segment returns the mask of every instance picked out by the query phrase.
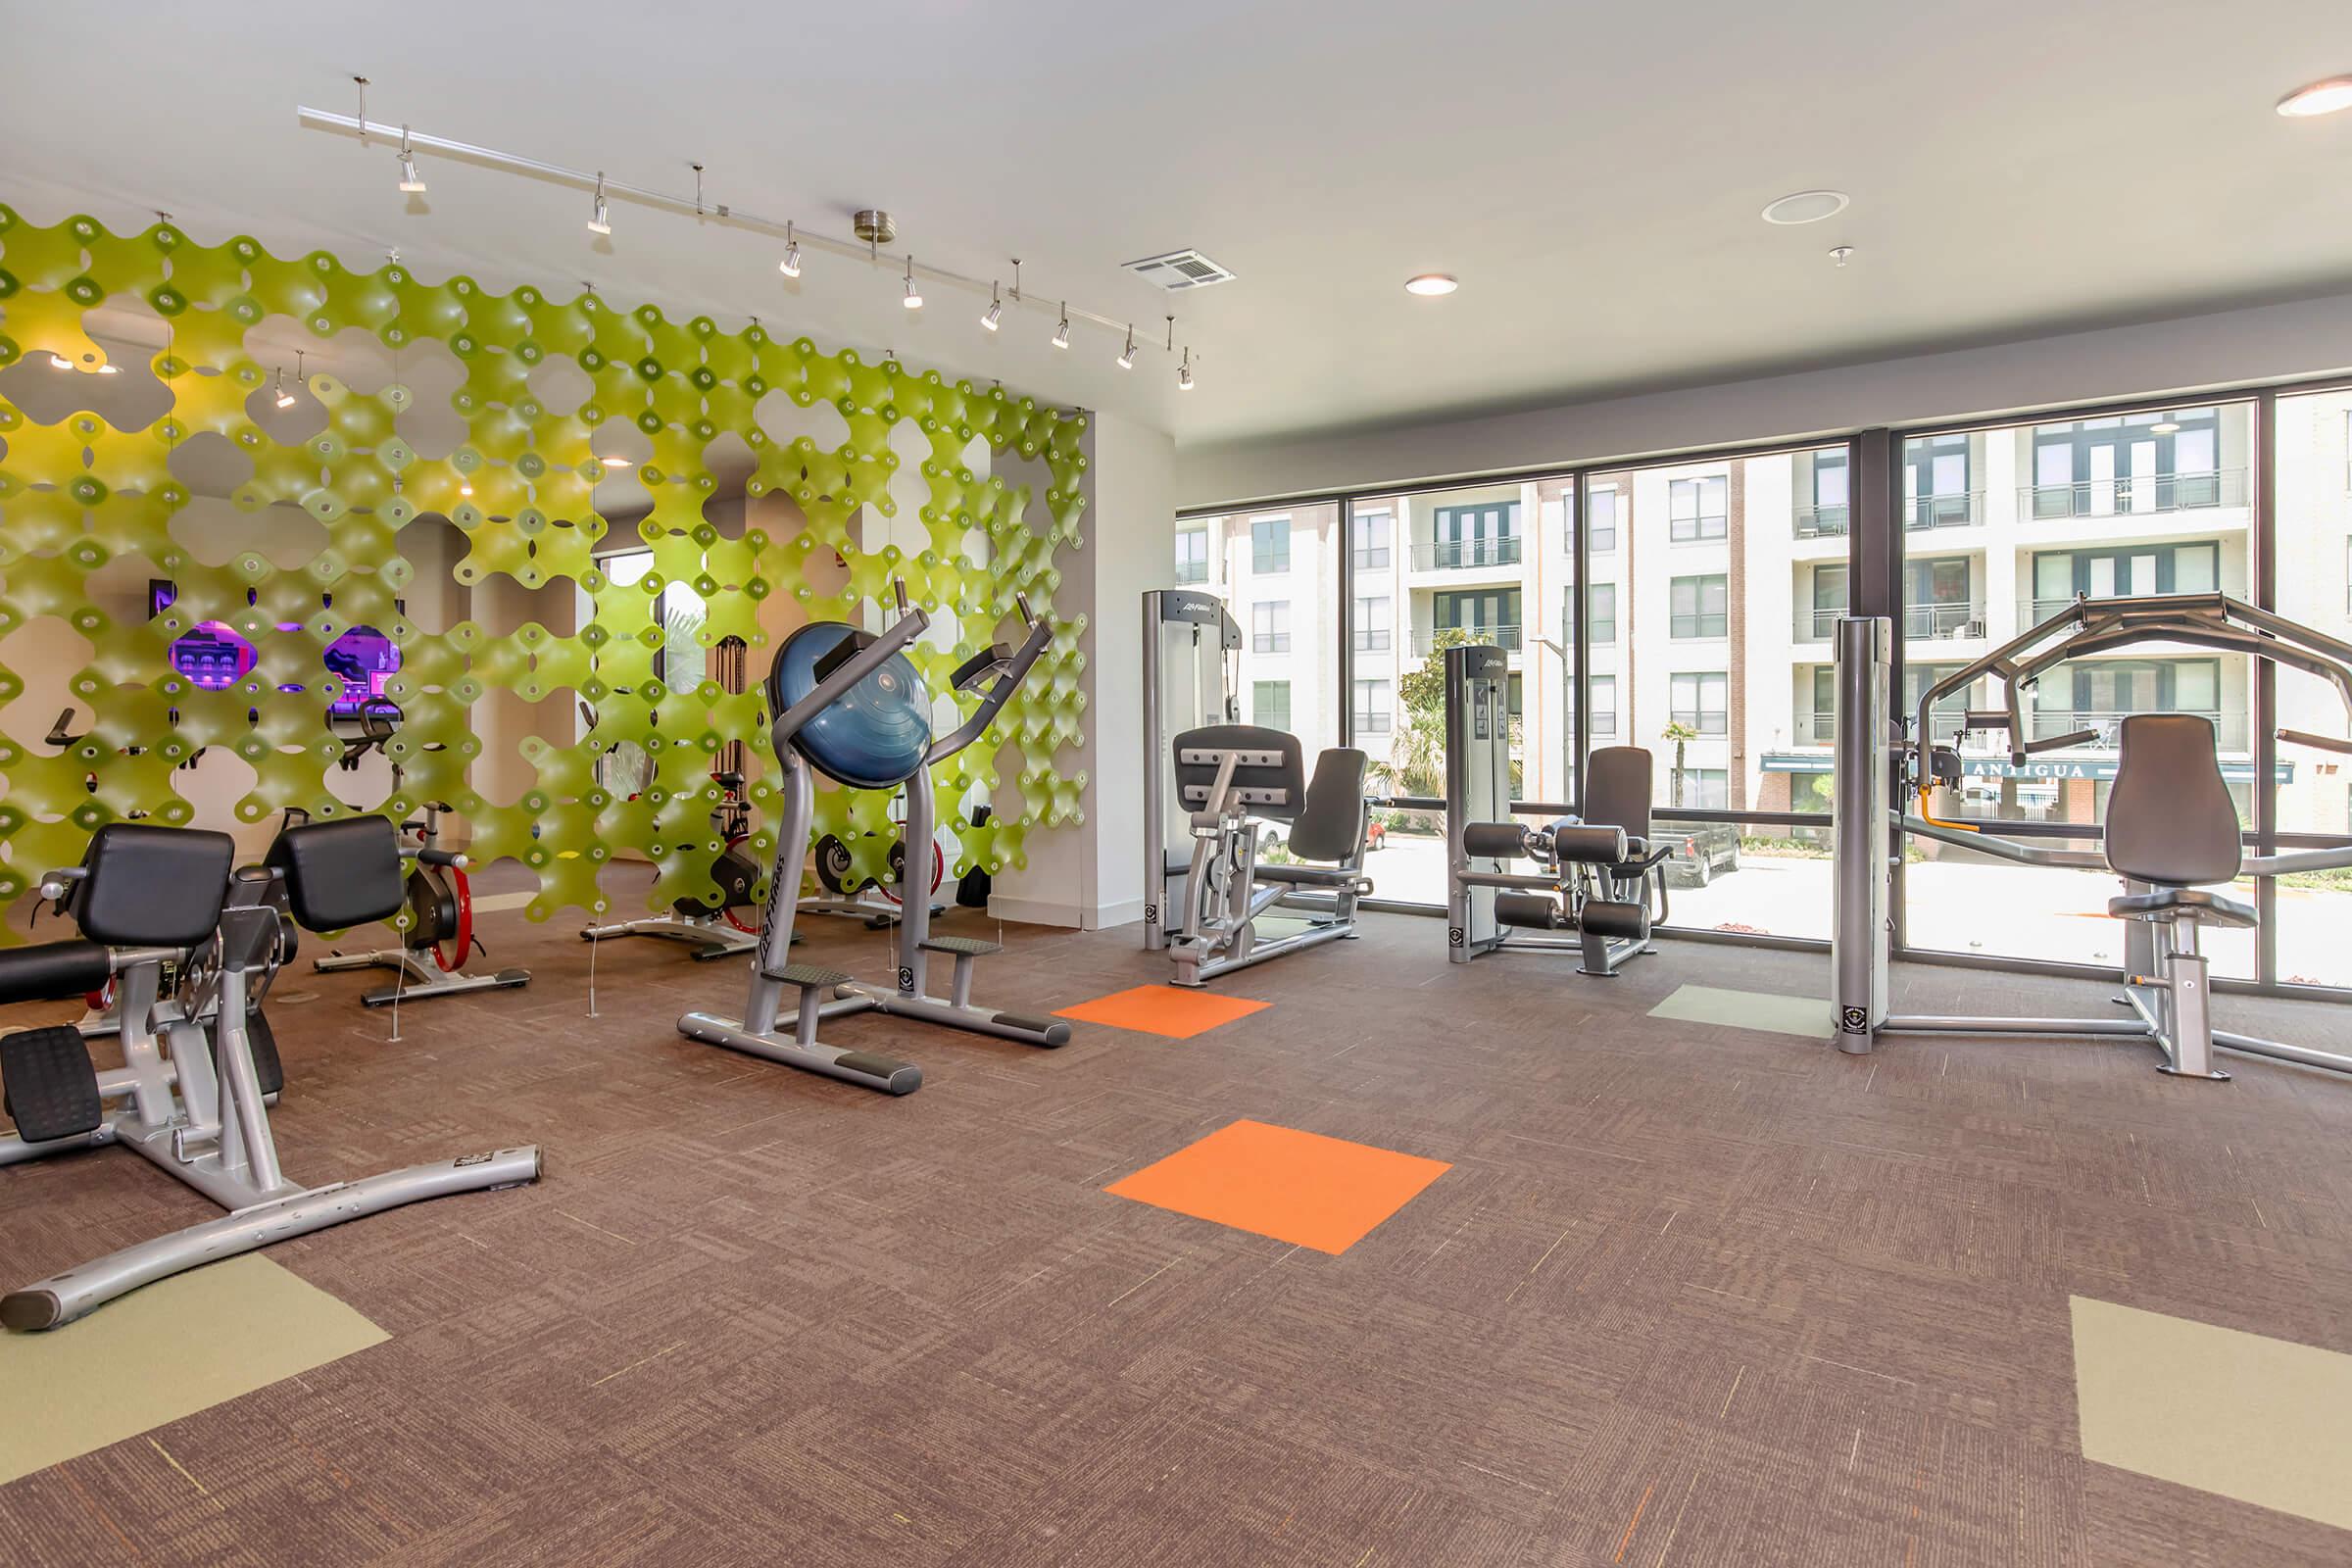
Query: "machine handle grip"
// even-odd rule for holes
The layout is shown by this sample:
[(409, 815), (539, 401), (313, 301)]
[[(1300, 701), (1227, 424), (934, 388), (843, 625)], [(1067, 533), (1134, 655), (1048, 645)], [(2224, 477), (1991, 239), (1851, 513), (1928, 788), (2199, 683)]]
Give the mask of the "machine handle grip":
[(899, 613), (905, 615), (909, 610), (909, 598), (904, 578), (893, 578), (893, 590), (896, 607)]
[(2346, 755), (2352, 755), (2352, 740), (2340, 739), (2318, 735), (2310, 732), (2281, 728), (2276, 733), (2278, 740)]
[(1016, 591), (1015, 598), (1016, 609), (1025, 625), (1034, 626), (1037, 622), (1037, 618), (1027, 598), (1025, 593)]
[(1014, 693), (1051, 641), (1054, 629), (1049, 620), (1035, 619), (1024, 642), (1004, 662), (1004, 673), (984, 694), (978, 707), (955, 731), (936, 740), (925, 755), (926, 763), (935, 762), (975, 742)]
[(2063, 749), (2096, 741), (2099, 737), (2098, 730), (2086, 728), (2052, 737), (2047, 737), (2026, 742), (2014, 749), (2017, 756), (2022, 757), (2048, 751)]
[(463, 853), (435, 849), (418, 849), (413, 852), (413, 858), (422, 864), (455, 867), (463, 867), (468, 862)]

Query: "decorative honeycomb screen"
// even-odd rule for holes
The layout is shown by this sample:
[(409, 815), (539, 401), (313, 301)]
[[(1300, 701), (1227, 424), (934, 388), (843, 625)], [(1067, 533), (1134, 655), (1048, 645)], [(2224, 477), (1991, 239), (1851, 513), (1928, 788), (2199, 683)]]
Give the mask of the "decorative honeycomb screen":
[[(48, 721), (17, 704), (0, 738), (0, 898), (15, 899), (47, 867), (74, 863), (97, 825), (136, 815), (184, 824), (196, 814), (172, 775), (207, 748), (231, 749), (256, 775), (233, 811), (250, 824), (294, 807), (321, 819), (358, 810), (326, 786), (346, 748), (330, 722), (361, 695), (320, 657), (355, 627), (375, 627), (399, 652), (380, 688), (402, 714), (383, 751), (400, 767), (396, 793), (371, 808), (404, 820), (424, 802), (448, 802), (468, 826), (476, 862), (512, 856), (539, 877), (530, 916), (608, 908), (597, 873), (623, 848), (651, 858), (645, 907), (717, 897), (714, 760), (739, 741), (760, 821), (751, 853), (768, 862), (774, 816), (761, 684), (778, 619), (761, 602), (790, 594), (803, 620), (855, 620), (901, 576), (943, 632), (908, 652), (937, 694), (955, 667), (990, 641), (1019, 639), (1014, 594), (1051, 612), (1059, 551), (1078, 547), (1086, 417), (991, 389), (698, 318), (674, 323), (651, 304), (625, 311), (589, 292), (559, 303), (527, 285), (500, 295), (462, 275), (428, 284), (400, 263), (355, 273), (325, 252), (280, 260), (248, 236), (203, 247), (169, 222), (120, 235), (84, 216), (40, 228), (0, 205), (0, 370), (96, 376), (109, 362), (84, 320), (117, 300), (167, 340), (148, 368), (168, 394), (152, 422), (122, 429), (86, 411), (46, 423), (0, 398), (0, 641), (44, 616), (68, 621), (93, 651), (67, 687), (90, 717), (61, 748), (26, 730)], [(1076, 820), (1084, 774), (1057, 769), (1056, 753), (1081, 741), (1080, 618), (1071, 618), (986, 739), (934, 770), (943, 816), (961, 843), (950, 872), (1022, 864), (1028, 832)], [(412, 446), (416, 394), (397, 379), (367, 396), (322, 371), (295, 380), (323, 409), (323, 427), (300, 442), (273, 440), (255, 412), (286, 373), (247, 351), (248, 332), (282, 316), (322, 341), (359, 326), (393, 354), (437, 342), (463, 367), (452, 406), (466, 436), (438, 459)], [(176, 448), (211, 431), (252, 464), (230, 500), (245, 513), (299, 505), (323, 530), (326, 545), (292, 569), (256, 550), (209, 566), (172, 535), (172, 518), (192, 498), (172, 467)], [(463, 532), (465, 551), (446, 570), (460, 586), (577, 584), (582, 612), (494, 635), (469, 618), (427, 632), (396, 605), (416, 581), (408, 529), (436, 516)], [(610, 582), (595, 558), (611, 529), (596, 505), (614, 429), (641, 431), (652, 458), (630, 466), (653, 505), (633, 525), (653, 563), (634, 582)], [(690, 584), (706, 607), (691, 634), (707, 650), (735, 637), (747, 646), (745, 690), (660, 679), (662, 588)], [(710, 447), (731, 434), (757, 465), (737, 493), (790, 501), (795, 533), (722, 532), (704, 510), (718, 490)], [(509, 803), (483, 798), (477, 706), (503, 691), (519, 699), (542, 731), (509, 739), (536, 779)], [(886, 879), (893, 805), (886, 793), (820, 790), (817, 827), (850, 845), (858, 874)], [(861, 548), (860, 517), (894, 519), (907, 494), (891, 432), (908, 421), (922, 434), (920, 546)], [(95, 604), (87, 579), (122, 556), (142, 557), (174, 585), (169, 602), (111, 615)], [(849, 438), (830, 450), (763, 430), (755, 406), (771, 391), (838, 412)], [(256, 652), (250, 665), (193, 679), (174, 666), (173, 645), (205, 625), (230, 628)], [(573, 413), (552, 413), (533, 392), (531, 371), (555, 356), (571, 359), (593, 388)], [(1043, 498), (966, 466), (979, 444), (1047, 478)], [(647, 759), (626, 794), (596, 763), (623, 741)], [(0, 710), (24, 693), (24, 671), (0, 665)], [(956, 805), (993, 796), (998, 813), (976, 826)], [(998, 759), (1018, 756), (1012, 790), (999, 791)]]

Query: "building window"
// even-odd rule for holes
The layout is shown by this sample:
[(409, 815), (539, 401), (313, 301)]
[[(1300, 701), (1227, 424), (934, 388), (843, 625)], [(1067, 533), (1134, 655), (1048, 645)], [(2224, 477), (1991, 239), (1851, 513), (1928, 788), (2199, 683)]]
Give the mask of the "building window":
[(1383, 652), (1391, 649), (1393, 630), (1393, 603), (1387, 597), (1356, 597), (1353, 603), (1352, 641), (1354, 650), (1360, 652)]
[(1728, 477), (1721, 475), (1672, 480), (1670, 487), (1670, 539), (1676, 543), (1725, 539), (1727, 533), (1728, 512)]
[(1393, 514), (1386, 511), (1357, 515), (1353, 520), (1352, 564), (1355, 570), (1387, 569), (1392, 563)]
[(1680, 785), (1675, 804), (1689, 809), (1728, 809), (1730, 806), (1728, 770), (1685, 768), (1680, 775)]
[(1291, 683), (1286, 680), (1262, 680), (1251, 683), (1251, 722), (1261, 727), (1287, 731), (1291, 728)]
[(1982, 636), (1984, 632), (1983, 608), (1974, 595), (1974, 573), (1970, 557), (1951, 557), (1909, 561), (1905, 566), (1904, 634), (1908, 638), (1942, 638)]
[(1592, 489), (1588, 497), (1586, 513), (1590, 542), (1589, 549), (1592, 554), (1613, 553), (1616, 548), (1618, 519), (1618, 490), (1613, 484)]
[(1670, 636), (1675, 639), (1724, 638), (1728, 632), (1728, 576), (1723, 574), (1676, 577), (1671, 583), (1671, 612)]
[[(2051, 671), (2037, 688), (2032, 723), (2035, 740), (2089, 730), (2094, 736), (2082, 744), (2101, 749), (2115, 748), (2122, 718), (2135, 712), (2181, 712), (2206, 717), (2216, 725), (2218, 749), (2242, 754), (2248, 747), (2248, 718), (2242, 708), (2233, 711), (2222, 708), (2221, 662), (2213, 659), (2116, 659), (2069, 661), (2062, 671)], [(2072, 709), (2055, 707), (2071, 691)]]
[(2200, 541), (2178, 544), (2105, 548), (2094, 550), (2035, 553), (2033, 564), (2034, 596), (2028, 623), (2037, 622), (2062, 610), (2078, 594), (2099, 599), (2117, 596), (2219, 592), (2219, 541)]
[(1353, 682), (1353, 703), (1352, 723), (1353, 733), (1360, 735), (1388, 734), (1392, 727), (1390, 682), (1384, 679), (1358, 679)]
[(1435, 648), (1435, 633), (1456, 628), (1466, 633), (1469, 642), (1494, 644), (1508, 650), (1516, 650), (1520, 643), (1520, 589), (1495, 589), (1441, 592), (1433, 596), (1433, 634), (1430, 652)]
[(1591, 733), (1595, 738), (1613, 738), (1619, 733), (1615, 675), (1595, 675), (1591, 678)]
[(1273, 574), (1289, 571), (1291, 564), (1291, 524), (1289, 518), (1255, 520), (1251, 525), (1253, 571), (1258, 574)]
[(1965, 433), (1938, 437), (1906, 439), (1904, 452), (1905, 526), (1916, 529), (1968, 525), (1978, 520), (1975, 495), (1971, 488), (1971, 437)]
[(1612, 583), (1596, 583), (1589, 586), (1591, 625), (1590, 640), (1594, 647), (1614, 644), (1617, 634), (1616, 615), (1616, 585)]
[(1175, 537), (1175, 579), (1178, 584), (1196, 584), (1207, 581), (1208, 534), (1204, 528), (1179, 531)]
[(1812, 491), (1810, 512), (1799, 516), (1797, 530), (1800, 536), (1842, 535), (1848, 531), (1850, 517), (1848, 453), (1845, 449), (1823, 449), (1812, 454)]
[(1428, 565), (1438, 568), (1493, 566), (1516, 564), (1520, 561), (1520, 505), (1514, 501), (1436, 508), (1433, 514), (1433, 543)]
[(1675, 673), (1670, 678), (1671, 718), (1673, 722), (1703, 736), (1720, 736), (1728, 733), (1728, 673)]
[(1253, 631), (1253, 651), (1262, 654), (1286, 653), (1290, 651), (1290, 605), (1288, 601), (1261, 601), (1252, 606)]
[(2033, 437), (2034, 484), (2029, 488), (2033, 514), (2037, 520), (2243, 504), (2242, 485), (2225, 485), (2219, 466), (2219, 409), (2210, 407), (2034, 426)]

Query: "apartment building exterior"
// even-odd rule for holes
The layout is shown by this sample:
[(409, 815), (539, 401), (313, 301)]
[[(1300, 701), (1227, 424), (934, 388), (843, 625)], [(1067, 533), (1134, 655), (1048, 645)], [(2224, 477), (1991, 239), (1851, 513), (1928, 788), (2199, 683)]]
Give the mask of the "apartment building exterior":
[[(1592, 474), (1581, 507), (1563, 478), (1356, 500), (1346, 539), (1336, 504), (1186, 520), (1178, 526), (1178, 577), (1222, 593), (1244, 629), (1244, 714), (1297, 732), (1311, 748), (1336, 744), (1344, 703), (1358, 746), (1387, 762), (1401, 723), (1398, 684), (1454, 631), (1508, 652), (1528, 799), (1566, 799), (1573, 731), (1576, 522), (1588, 529), (1592, 745), (1641, 744), (1656, 753), (1658, 804), (1770, 812), (1827, 810), (1834, 703), (1833, 627), (1846, 610), (1851, 489), (1844, 445)], [(1904, 706), (1936, 680), (2062, 608), (2077, 595), (2218, 592), (2253, 597), (2253, 406), (2227, 404), (1910, 438), (1902, 444)], [(1962, 744), (1964, 811), (2035, 820), (2095, 822), (2116, 768), (2119, 718), (2135, 710), (2194, 711), (2214, 722), (2225, 774), (2251, 817), (2253, 669), (2244, 656), (2154, 645), (2063, 665), (2026, 699), (2033, 738), (2082, 737), (2014, 764), (2001, 735), (1973, 734)], [(2352, 394), (2325, 394), (2281, 404), (2278, 468), (2280, 612), (2336, 635), (2352, 636)], [(2352, 794), (2337, 759), (2280, 750), (2281, 826), (2302, 831), (2345, 832)], [(2340, 733), (2341, 706), (2318, 681), (2279, 676), (2280, 723)], [(1341, 551), (1348, 552), (1349, 668), (1337, 660)], [(1963, 708), (1991, 700), (1980, 689), (1939, 705), (1936, 738), (1951, 741)]]

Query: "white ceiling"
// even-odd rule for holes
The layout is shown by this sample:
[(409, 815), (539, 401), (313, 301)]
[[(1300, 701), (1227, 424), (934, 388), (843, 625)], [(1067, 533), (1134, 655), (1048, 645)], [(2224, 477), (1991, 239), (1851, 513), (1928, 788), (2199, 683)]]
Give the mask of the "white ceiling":
[[(1963, 8), (1849, 0), (1579, 5), (998, 0), (775, 7), (585, 0), (559, 9), (423, 0), (360, 13), (275, 0), (214, 8), (144, 3), (11, 8), (0, 74), (0, 198), (40, 221), (81, 205), (122, 225), (163, 206), (203, 240), (247, 228), (283, 253), (322, 244), (359, 261), (395, 244), (421, 270), (603, 292), (858, 344), (1174, 429), (1184, 443), (1347, 428), (1784, 369), (2338, 289), (2352, 281), (2352, 116), (2291, 122), (2271, 110), (2283, 91), (2352, 66), (2342, 1), (1985, 0)], [(1123, 261), (1190, 244), (1237, 270), (1240, 280), (1177, 303), (1201, 384), (1181, 398), (1164, 357), (1116, 370), (1114, 338), (1081, 330), (1070, 353), (1049, 349), (1050, 314), (982, 333), (975, 300), (940, 289), (910, 318), (893, 276), (814, 254), (797, 290), (778, 278), (772, 242), (621, 205), (609, 243), (589, 236), (580, 193), (427, 159), (428, 196), (399, 197), (390, 151), (296, 126), (297, 104), (352, 110), (351, 74), (369, 74), (371, 117), (666, 189), (688, 189), (699, 159), (713, 198), (841, 234), (853, 207), (887, 205), (917, 259), (985, 276), (1021, 254), (1031, 289), (1156, 327), (1167, 297), (1117, 270)], [(1813, 227), (1771, 228), (1756, 214), (1771, 197), (1816, 184), (1852, 192), (1848, 214)], [(1423, 269), (1460, 274), (1452, 299), (1413, 300), (1399, 284)], [(1838, 242), (1859, 248), (1842, 272), (1824, 254)]]

